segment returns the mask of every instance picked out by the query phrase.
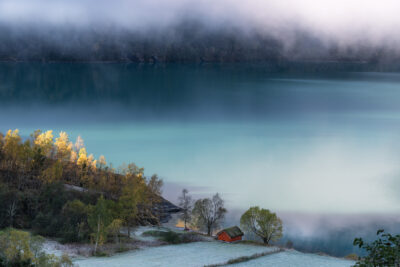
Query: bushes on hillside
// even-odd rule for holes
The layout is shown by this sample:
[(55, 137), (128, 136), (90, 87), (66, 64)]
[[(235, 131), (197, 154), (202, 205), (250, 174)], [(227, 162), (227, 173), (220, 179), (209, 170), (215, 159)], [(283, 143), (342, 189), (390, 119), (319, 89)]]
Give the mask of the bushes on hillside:
[(383, 231), (385, 230), (378, 230), (377, 233), (378, 238), (371, 243), (367, 243), (361, 238), (356, 238), (353, 244), (358, 247), (363, 249), (369, 254), (364, 257), (359, 259), (355, 266), (365, 267), (370, 266), (400, 266), (400, 235), (392, 235)]
[[(55, 138), (52, 131), (36, 131), (24, 141), (17, 130), (10, 130), (4, 135), (0, 134), (0, 229), (7, 227), (25, 228), (32, 229), (41, 235), (61, 238), (65, 242), (85, 242), (91, 240), (98, 244), (107, 241), (108, 232), (113, 232), (114, 240), (118, 239), (115, 234), (116, 227), (124, 226), (129, 228), (142, 223), (156, 223), (160, 220), (154, 206), (160, 199), (162, 181), (155, 174), (149, 178), (144, 177), (144, 169), (132, 164), (122, 166), (118, 171), (107, 165), (103, 155), (97, 161), (93, 155), (87, 153), (83, 141), (79, 136), (76, 142), (72, 143), (66, 133), (62, 132)], [(102, 227), (101, 234), (98, 228), (99, 218), (97, 213), (99, 205), (106, 202), (106, 212), (110, 220), (103, 217), (100, 223)], [(113, 222), (112, 227), (107, 227)]]
[(10, 228), (0, 232), (0, 266), (8, 267), (15, 266), (19, 266), (60, 267), (74, 266), (68, 256), (64, 255), (61, 257), (57, 257), (53, 255), (45, 253), (42, 249), (44, 239), (39, 236), (32, 236), (30, 233)]

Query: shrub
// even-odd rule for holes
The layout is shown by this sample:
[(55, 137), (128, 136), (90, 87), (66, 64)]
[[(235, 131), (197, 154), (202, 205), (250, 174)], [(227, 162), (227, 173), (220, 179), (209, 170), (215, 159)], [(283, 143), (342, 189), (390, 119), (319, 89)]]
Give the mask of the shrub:
[(64, 255), (60, 258), (51, 254), (47, 254), (42, 251), (42, 246), (45, 239), (39, 236), (32, 236), (30, 233), (10, 228), (0, 233), (0, 266), (18, 266), (25, 267), (23, 266), (58, 267), (67, 267), (74, 266), (67, 255)]
[(356, 246), (365, 250), (369, 254), (358, 261), (355, 266), (400, 266), (400, 235), (396, 235), (394, 236), (388, 233), (384, 233), (384, 230), (378, 230), (377, 233), (378, 239), (374, 241), (370, 244), (364, 242), (362, 238), (356, 238), (353, 243)]

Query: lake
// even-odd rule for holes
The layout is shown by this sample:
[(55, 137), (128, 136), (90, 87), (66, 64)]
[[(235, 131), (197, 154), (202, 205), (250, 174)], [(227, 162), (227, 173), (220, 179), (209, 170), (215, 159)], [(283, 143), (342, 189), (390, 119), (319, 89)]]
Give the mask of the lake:
[[(324, 214), (399, 214), (400, 172), (400, 73), (368, 72), (363, 66), (327, 67), (316, 64), (306, 68), (281, 68), (263, 64), (158, 64), (152, 65), (105, 63), (0, 63), (0, 132), (17, 127), (26, 138), (34, 129), (67, 131), (74, 140), (79, 135), (84, 139), (87, 149), (97, 157), (103, 154), (114, 167), (131, 161), (144, 168), (147, 175), (157, 173), (165, 182), (164, 195), (174, 202), (183, 186), (188, 188), (195, 198), (220, 192), (229, 208), (242, 210), (252, 205), (258, 205), (281, 213)], [(305, 233), (313, 225), (306, 220), (301, 220)]]

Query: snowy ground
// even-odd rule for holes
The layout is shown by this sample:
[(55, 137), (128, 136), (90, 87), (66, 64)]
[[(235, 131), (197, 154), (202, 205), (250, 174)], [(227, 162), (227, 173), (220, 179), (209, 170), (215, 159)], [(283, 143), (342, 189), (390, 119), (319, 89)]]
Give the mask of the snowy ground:
[(307, 254), (296, 251), (286, 251), (270, 255), (239, 264), (235, 264), (235, 267), (259, 267), (263, 266), (284, 267), (300, 267), (304, 266), (311, 267), (348, 267), (354, 265), (356, 262), (352, 261), (326, 256), (321, 256), (313, 254)]
[[(165, 231), (169, 229), (162, 227), (139, 227), (132, 230), (131, 235), (138, 243), (135, 250), (119, 254), (109, 257), (101, 257), (75, 258), (74, 262), (76, 264), (81, 267), (114, 267), (137, 266), (151, 267), (160, 266), (178, 266), (182, 267), (189, 266), (193, 267), (214, 264), (224, 263), (229, 260), (258, 253), (278, 251), (278, 248), (236, 243), (232, 244), (215, 241), (211, 239), (204, 239), (211, 242), (199, 242), (176, 245), (166, 245), (160, 246), (160, 241), (153, 237), (144, 237), (142, 232), (153, 230)], [(237, 266), (248, 266), (253, 267), (264, 266), (289, 267), (293, 266), (322, 267), (348, 267), (354, 265), (355, 262), (327, 256), (321, 256), (313, 254), (306, 254), (293, 250), (289, 250), (265, 256), (246, 262), (234, 265)], [(83, 249), (90, 249), (90, 246), (77, 247), (66, 245), (62, 245), (54, 241), (47, 240), (44, 247), (47, 253), (52, 253), (59, 256), (63, 253), (67, 253), (74, 258), (79, 254), (84, 255), (89, 255), (89, 253), (81, 253)], [(182, 229), (174, 228), (175, 231), (182, 232)]]
[(77, 257), (80, 255), (90, 255), (90, 252), (92, 248), (92, 245), (88, 244), (65, 244), (65, 245), (53, 240), (47, 240), (44, 242), (43, 247), (43, 251), (48, 254), (52, 254), (56, 256), (63, 256), (61, 255), (66, 254), (72, 257)]
[(95, 258), (95, 257), (77, 260), (74, 262), (81, 267), (91, 266), (100, 267), (106, 267), (143, 266), (147, 266), (151, 267), (156, 266), (182, 266), (201, 266), (225, 262), (230, 259), (269, 251), (276, 250), (276, 248), (271, 248), (267, 247), (241, 244), (231, 244), (216, 242), (196, 242), (194, 243), (147, 248), (116, 255), (108, 258)]
[[(83, 255), (85, 256), (89, 256), (93, 248), (93, 244), (61, 244), (58, 242), (53, 240), (47, 239), (43, 245), (43, 250), (48, 254), (52, 254), (56, 256), (60, 256), (64, 254), (68, 254), (72, 258), (78, 257)], [(142, 236), (143, 232), (152, 230), (165, 231), (169, 230), (163, 227), (141, 226), (142, 227), (132, 228), (131, 233), (131, 237), (136, 241), (132, 245), (133, 248), (145, 248), (151, 246), (157, 246), (162, 243), (156, 238), (151, 236)], [(128, 230), (124, 229), (122, 233), (126, 234)]]
[[(139, 226), (141, 227), (132, 228), (131, 230), (130, 237), (136, 240), (152, 242), (157, 240), (157, 238), (150, 236), (143, 236), (142, 234), (147, 231), (155, 230), (160, 231), (166, 231), (168, 230), (162, 227), (144, 226)], [(127, 235), (127, 230), (125, 229), (120, 232)]]
[(61, 244), (55, 241), (50, 240), (46, 240), (43, 245), (43, 251), (48, 254), (52, 254), (56, 256), (60, 256), (63, 254), (63, 250), (65, 249)]

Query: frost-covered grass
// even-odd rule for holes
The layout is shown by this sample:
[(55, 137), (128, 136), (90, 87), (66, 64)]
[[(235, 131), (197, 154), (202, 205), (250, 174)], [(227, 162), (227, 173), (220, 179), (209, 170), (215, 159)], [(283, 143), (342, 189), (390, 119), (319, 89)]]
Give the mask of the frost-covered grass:
[(59, 257), (65, 254), (72, 258), (77, 257), (80, 255), (90, 255), (93, 246), (90, 244), (60, 244), (59, 242), (52, 240), (46, 239), (46, 240), (43, 245), (43, 251), (47, 254), (52, 254)]
[(56, 256), (61, 256), (63, 253), (63, 246), (59, 243), (55, 241), (47, 240), (43, 243), (43, 251), (47, 254), (52, 254)]
[[(274, 252), (279, 250), (278, 248), (246, 243), (236, 243), (232, 244), (213, 241), (208, 242), (198, 242), (175, 245), (168, 245), (153, 247), (147, 247), (145, 246), (140, 249), (127, 252), (108, 257), (97, 258), (95, 257), (77, 259), (73, 262), (82, 267), (113, 267), (136, 266), (146, 266), (150, 267), (157, 266), (183, 266), (202, 266), (226, 263), (231, 260), (236, 260), (240, 258), (248, 259), (256, 254), (268, 254), (268, 252)], [(236, 266), (275, 266), (280, 267), (293, 266), (324, 267), (322, 266), (343, 267), (351, 266), (356, 262), (327, 256), (321, 256), (314, 254), (307, 254), (291, 250), (276, 253), (264, 256), (244, 262), (233, 265)], [(164, 227), (138, 227), (131, 232), (131, 237), (137, 240), (153, 242), (158, 238), (144, 234), (142, 233), (149, 232), (169, 231)], [(183, 231), (175, 231), (177, 232), (184, 233)]]
[(100, 267), (107, 266), (111, 267), (138, 266), (175, 266), (201, 266), (215, 264), (227, 261), (231, 259), (243, 256), (249, 256), (258, 253), (275, 250), (276, 248), (243, 244), (231, 244), (216, 242), (196, 242), (194, 243), (146, 248), (117, 255), (107, 258), (96, 258), (94, 257), (75, 261), (75, 263), (82, 267), (91, 266)]
[[(159, 231), (167, 231), (169, 230), (163, 227), (145, 226), (139, 226), (141, 227), (132, 228), (131, 230), (130, 237), (134, 239), (135, 240), (152, 242), (157, 240), (157, 238), (150, 236), (146, 236), (142, 235), (144, 232), (156, 230)], [(127, 229), (124, 229), (120, 232), (123, 234), (127, 235)]]
[(300, 266), (315, 267), (348, 267), (354, 265), (356, 262), (352, 261), (326, 256), (322, 256), (314, 254), (307, 254), (296, 251), (287, 251), (266, 256), (260, 258), (237, 264), (235, 264), (235, 267), (259, 267), (263, 266), (286, 267), (296, 267)]

